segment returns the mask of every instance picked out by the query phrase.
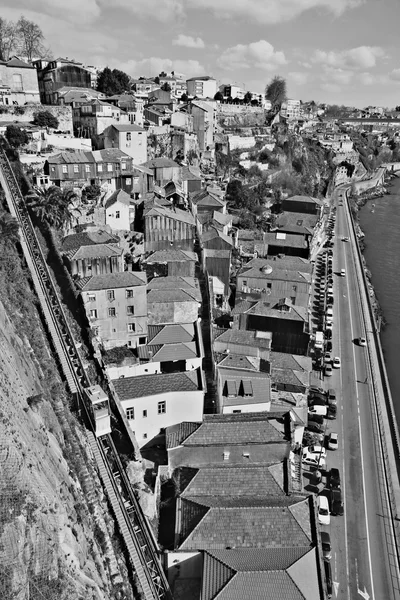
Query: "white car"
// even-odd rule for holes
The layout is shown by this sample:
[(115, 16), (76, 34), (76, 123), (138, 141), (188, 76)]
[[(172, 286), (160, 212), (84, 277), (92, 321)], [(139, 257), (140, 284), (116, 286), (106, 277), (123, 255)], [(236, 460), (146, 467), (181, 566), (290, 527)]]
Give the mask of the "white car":
[(346, 272), (344, 268), (342, 268), (340, 272), (340, 274), (343, 278), (344, 277), (346, 276)]
[(317, 500), (318, 514), (318, 520), (320, 524), (325, 525), (329, 525), (330, 523), (330, 517), (329, 504), (328, 500), (326, 496), (318, 496)]
[(341, 366), (341, 359), (338, 357), (334, 357), (333, 359), (333, 363), (332, 363), (334, 368), (340, 368)]
[(324, 469), (325, 471), (326, 465), (326, 458), (321, 455), (304, 452), (302, 456), (302, 462), (307, 465), (320, 469)]
[(314, 406), (310, 406), (308, 410), (308, 414), (313, 415), (319, 415), (325, 417), (326, 417), (327, 413), (327, 406), (317, 405), (312, 405)]
[(320, 454), (324, 457), (326, 457), (326, 450), (323, 446), (319, 445), (312, 445), (305, 448), (304, 447), (303, 453), (306, 452), (309, 454)]
[(338, 434), (335, 432), (331, 432), (328, 437), (328, 449), (331, 450), (337, 450), (338, 448)]
[(362, 337), (361, 336), (358, 340), (359, 347), (360, 346), (365, 347), (367, 345), (366, 338)]
[(342, 241), (347, 242), (349, 242), (349, 237), (344, 237), (343, 236)]

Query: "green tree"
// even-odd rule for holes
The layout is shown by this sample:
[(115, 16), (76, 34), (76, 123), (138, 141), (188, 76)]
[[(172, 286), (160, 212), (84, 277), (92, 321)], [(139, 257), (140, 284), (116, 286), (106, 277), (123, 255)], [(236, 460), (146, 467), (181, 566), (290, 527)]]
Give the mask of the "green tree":
[(214, 95), (214, 100), (222, 102), (224, 99), (224, 98), (223, 94), (219, 91)]
[(0, 18), (0, 60), (7, 61), (16, 49), (16, 44), (18, 36), (16, 24), (1, 17)]
[(165, 82), (161, 87), (160, 89), (163, 91), (168, 92), (170, 92), (172, 88), (171, 87), (168, 83), (169, 82)]
[(120, 94), (129, 90), (130, 88), (130, 78), (127, 74), (122, 71), (115, 69), (111, 70), (109, 67), (105, 67), (105, 69), (99, 73), (97, 81), (97, 90), (109, 96), (116, 94)]
[(33, 114), (33, 123), (38, 126), (45, 127), (54, 128), (54, 129), (58, 128), (58, 120), (56, 116), (52, 114), (48, 109), (43, 111), (38, 111)]
[(69, 225), (73, 222), (77, 209), (73, 206), (77, 198), (77, 194), (72, 190), (62, 190), (56, 186), (52, 186), (48, 188), (37, 188), (31, 191), (26, 197), (26, 201), (29, 208), (39, 219), (41, 222), (45, 223), (49, 226), (60, 230)]
[(101, 189), (99, 185), (95, 184), (91, 185), (89, 185), (82, 190), (82, 198), (86, 200), (88, 202), (92, 202), (96, 201), (99, 197), (101, 192)]
[(278, 111), (283, 103), (287, 100), (286, 80), (279, 76), (275, 76), (271, 81), (265, 88), (265, 98), (271, 102), (272, 109)]
[(13, 125), (8, 125), (6, 129), (5, 135), (9, 143), (12, 147), (17, 148), (28, 143), (28, 136), (26, 131), (17, 126)]
[(251, 103), (252, 99), (252, 93), (248, 91), (248, 93), (247, 91), (244, 97), (244, 102), (248, 104)]
[(183, 93), (180, 98), (181, 101), (184, 102), (188, 102), (188, 95), (185, 93)]

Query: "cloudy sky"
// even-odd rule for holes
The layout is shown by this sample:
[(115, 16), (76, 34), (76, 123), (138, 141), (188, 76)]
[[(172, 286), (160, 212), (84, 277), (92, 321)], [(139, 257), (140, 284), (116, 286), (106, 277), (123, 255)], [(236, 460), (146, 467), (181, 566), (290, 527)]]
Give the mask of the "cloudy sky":
[(72, 58), (90, 64), (120, 68), (133, 76), (152, 76), (160, 72), (174, 70), (188, 77), (199, 74), (212, 74), (220, 83), (236, 82), (255, 92), (261, 92), (274, 75), (281, 75), (287, 79), (289, 97), (362, 107), (370, 104), (391, 107), (400, 104), (400, 0), (1, 0), (1, 16), (15, 21), (22, 14), (38, 23), (55, 55)]

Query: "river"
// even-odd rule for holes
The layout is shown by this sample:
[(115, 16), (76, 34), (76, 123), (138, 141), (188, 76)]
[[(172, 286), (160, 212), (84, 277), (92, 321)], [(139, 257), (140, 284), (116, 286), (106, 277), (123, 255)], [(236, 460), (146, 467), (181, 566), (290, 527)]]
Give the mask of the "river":
[(368, 268), (371, 272), (373, 285), (386, 322), (381, 331), (381, 340), (397, 421), (400, 426), (400, 277), (400, 178), (393, 180), (389, 188), (390, 194), (368, 201), (364, 207), (359, 211), (359, 220), (361, 228), (365, 234), (365, 241), (366, 247), (364, 253)]

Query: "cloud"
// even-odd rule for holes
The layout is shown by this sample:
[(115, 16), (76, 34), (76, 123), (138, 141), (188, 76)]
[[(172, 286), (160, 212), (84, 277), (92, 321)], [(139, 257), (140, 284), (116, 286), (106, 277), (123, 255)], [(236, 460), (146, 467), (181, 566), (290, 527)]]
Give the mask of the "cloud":
[(400, 68), (396, 68), (398, 69), (393, 69), (389, 75), (389, 78), (392, 80), (396, 81), (400, 81)]
[(246, 45), (240, 44), (226, 49), (217, 60), (218, 65), (222, 68), (227, 70), (231, 70), (253, 68), (259, 68), (267, 70), (272, 70), (281, 65), (285, 65), (287, 61), (283, 52), (276, 52), (271, 44), (265, 40), (261, 40)]
[(385, 53), (383, 49), (379, 47), (363, 46), (341, 51), (331, 51), (327, 52), (320, 50), (316, 50), (311, 60), (316, 64), (321, 64), (338, 68), (363, 69), (368, 69), (375, 66), (378, 58), (384, 57)]
[(290, 83), (294, 82), (293, 83), (297, 85), (304, 85), (310, 81), (310, 74), (305, 72), (289, 72), (287, 78), (289, 82)]
[(139, 20), (147, 19), (165, 22), (180, 19), (184, 16), (184, 0), (112, 0), (112, 3), (108, 0), (96, 0), (102, 9), (108, 9), (111, 7), (113, 11), (119, 8), (131, 13)]
[(135, 77), (144, 76), (154, 76), (163, 71), (167, 72), (174, 71), (181, 73), (188, 77), (205, 74), (206, 70), (197, 60), (172, 60), (168, 58), (156, 57), (149, 57), (139, 60), (131, 60), (124, 62), (118, 62), (118, 68), (130, 75)]
[(62, 19), (70, 22), (79, 24), (86, 23), (91, 23), (99, 17), (101, 13), (100, 6), (96, 0), (68, 0), (68, 3), (63, 0), (35, 0), (33, 7), (32, 0), (2, 0), (2, 10), (7, 7), (14, 11), (18, 12), (18, 19), (23, 10), (24, 17), (29, 13), (29, 18), (41, 26), (41, 20), (38, 15), (45, 15), (60, 20)]
[(173, 45), (199, 49), (204, 48), (205, 45), (203, 40), (199, 37), (196, 38), (182, 34), (179, 34), (177, 38), (172, 41)]

